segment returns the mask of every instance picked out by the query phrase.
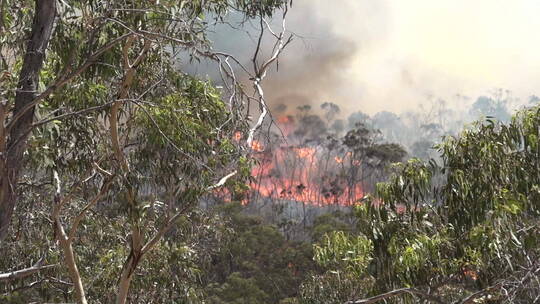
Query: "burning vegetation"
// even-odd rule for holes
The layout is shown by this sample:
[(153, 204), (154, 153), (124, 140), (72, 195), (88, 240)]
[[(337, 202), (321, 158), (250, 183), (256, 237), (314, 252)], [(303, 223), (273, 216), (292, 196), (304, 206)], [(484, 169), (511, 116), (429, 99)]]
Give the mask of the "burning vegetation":
[[(348, 131), (336, 127), (336, 115), (340, 108), (326, 104), (322, 109), (327, 110), (322, 117), (311, 113), (311, 107), (305, 106), (299, 107), (294, 115), (283, 115), (275, 119), (275, 127), (266, 138), (252, 141), (251, 148), (257, 163), (252, 169), (252, 178), (249, 184), (249, 195), (242, 201), (246, 204), (253, 201), (266, 200), (274, 200), (294, 202), (316, 206), (350, 206), (358, 203), (367, 192), (372, 191), (374, 184), (382, 178), (383, 172), (389, 163), (402, 160), (406, 153), (402, 147), (396, 144), (386, 143), (378, 131), (361, 122), (357, 123)], [(235, 134), (235, 139), (243, 138), (241, 134)]]

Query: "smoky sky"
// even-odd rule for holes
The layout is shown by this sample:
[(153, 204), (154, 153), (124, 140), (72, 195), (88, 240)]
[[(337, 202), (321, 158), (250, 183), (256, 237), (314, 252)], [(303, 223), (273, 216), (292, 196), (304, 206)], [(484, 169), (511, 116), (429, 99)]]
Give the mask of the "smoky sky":
[[(373, 1), (369, 0), (295, 0), (287, 18), (287, 29), (296, 35), (295, 40), (280, 57), (278, 70), (274, 66), (264, 83), (266, 97), (271, 109), (285, 103), (290, 110), (308, 103), (315, 108), (325, 102), (337, 103), (345, 114), (360, 111), (371, 114), (383, 110), (396, 112), (413, 111), (421, 105), (437, 98), (443, 98), (450, 106), (458, 108), (468, 106), (478, 96), (487, 94), (497, 88), (509, 89), (519, 98), (526, 100), (527, 96), (533, 95), (540, 84), (540, 36), (534, 33), (540, 26), (540, 19), (533, 13), (540, 11), (540, 2), (531, 0), (515, 1), (485, 0), (472, 1), (388, 0)], [(211, 35), (215, 49), (231, 53), (248, 65), (255, 45), (256, 24), (248, 25), (240, 30), (224, 26), (218, 27)], [(206, 66), (201, 66), (196, 73), (213, 75)], [(276, 17), (273, 24), (278, 31), (281, 19)], [(269, 49), (269, 39), (264, 48)]]
[[(316, 108), (323, 103), (330, 102), (338, 104), (343, 108), (350, 108), (356, 110), (362, 110), (363, 106), (361, 102), (364, 94), (365, 84), (355, 79), (351, 68), (358, 55), (367, 51), (378, 43), (377, 35), (385, 35), (387, 30), (387, 17), (384, 3), (373, 1), (343, 1), (339, 3), (328, 1), (305, 1), (296, 1), (287, 19), (287, 28), (297, 36), (295, 42), (284, 54), (280, 62), (279, 70), (269, 76), (266, 86), (270, 104), (275, 106), (285, 104), (291, 110), (298, 106), (309, 104)], [(361, 11), (365, 13), (361, 19), (356, 19), (355, 11)]]

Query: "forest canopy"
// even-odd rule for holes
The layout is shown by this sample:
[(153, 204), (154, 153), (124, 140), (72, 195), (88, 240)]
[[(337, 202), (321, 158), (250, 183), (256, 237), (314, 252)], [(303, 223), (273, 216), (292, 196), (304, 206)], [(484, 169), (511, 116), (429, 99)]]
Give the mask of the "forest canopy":
[[(228, 182), (233, 184), (247, 179), (249, 146), (260, 125), (249, 126), (247, 116), (250, 102), (266, 110), (261, 82), (292, 36), (286, 34), (284, 26), (274, 30), (265, 20), (275, 14), (285, 15), (290, 4), (286, 1), (75, 1), (37, 0), (33, 1), (1, 1), (0, 14), (2, 89), (0, 93), (0, 240), (3, 259), (1, 268), (7, 271), (21, 265), (32, 266), (5, 275), (6, 280), (18, 279), (46, 270), (65, 272), (69, 279), (42, 279), (38, 285), (50, 283), (50, 288), (19, 293), (16, 286), (6, 286), (6, 300), (24, 302), (31, 299), (76, 301), (84, 304), (90, 299), (106, 302), (146, 301), (129, 292), (133, 279), (157, 247), (165, 246), (163, 238), (174, 239), (173, 234), (188, 236), (179, 231), (182, 221), (197, 221), (191, 217), (201, 197)], [(214, 24), (230, 24), (226, 17), (232, 13), (242, 16), (241, 24), (255, 20), (260, 22), (259, 39), (271, 32), (274, 49), (269, 56), (263, 57), (260, 45), (253, 49), (252, 66), (249, 70), (231, 55), (213, 50), (208, 34)], [(178, 67), (179, 58), (187, 55), (188, 61), (210, 60), (221, 73), (221, 89), (210, 81), (188, 75)], [(243, 78), (250, 78), (256, 93), (248, 95), (236, 75), (238, 67), (243, 67)], [(185, 239), (172, 244), (170, 254), (186, 254)], [(169, 295), (169, 299), (193, 297), (180, 288)], [(233, 142), (236, 132), (248, 134), (247, 141)], [(104, 263), (103, 268), (92, 267), (95, 262)], [(59, 284), (64, 291), (53, 291)], [(93, 273), (102, 269), (109, 273)], [(143, 295), (152, 298), (151, 292)]]
[[(482, 117), (469, 125), (454, 119), (442, 101), (430, 115), (381, 111), (371, 116), (359, 110), (348, 114), (333, 102), (273, 105), (272, 112), (265, 95), (267, 77), (279, 77), (280, 59), (295, 36), (285, 25), (293, 0), (113, 1), (2, 0), (0, 6), (0, 257), (0, 303), (200, 303), (225, 304), (496, 303), (534, 303), (540, 296), (540, 107), (537, 96), (512, 116), (507, 108), (511, 97), (508, 91), (478, 97), (466, 111), (468, 119)], [(240, 58), (218, 49), (212, 38), (217, 27), (248, 35), (253, 41), (250, 57)], [(202, 63), (212, 66), (214, 77), (202, 77), (188, 71)]]

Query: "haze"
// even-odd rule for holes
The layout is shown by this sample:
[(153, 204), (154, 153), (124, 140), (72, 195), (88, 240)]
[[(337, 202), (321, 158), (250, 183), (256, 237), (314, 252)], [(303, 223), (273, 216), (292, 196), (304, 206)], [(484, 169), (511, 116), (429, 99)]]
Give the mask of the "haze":
[(370, 114), (383, 110), (398, 112), (415, 109), (419, 104), (428, 103), (430, 98), (442, 98), (455, 107), (463, 106), (464, 98), (453, 98), (457, 94), (469, 96), (473, 99), (480, 95), (488, 94), (495, 88), (511, 89), (514, 96), (526, 102), (527, 97), (536, 93), (540, 77), (540, 63), (538, 59), (540, 36), (535, 34), (540, 27), (540, 18), (536, 17), (540, 9), (540, 1), (461, 0), (443, 1), (412, 0), (406, 1), (397, 0), (375, 1), (343, 0), (336, 1), (318, 0), (295, 0), (288, 19), (288, 29), (302, 37), (297, 39), (294, 45), (287, 50), (280, 64), (280, 77), (269, 77), (268, 94), (271, 104), (320, 103), (330, 101), (339, 104), (344, 111), (363, 111)]

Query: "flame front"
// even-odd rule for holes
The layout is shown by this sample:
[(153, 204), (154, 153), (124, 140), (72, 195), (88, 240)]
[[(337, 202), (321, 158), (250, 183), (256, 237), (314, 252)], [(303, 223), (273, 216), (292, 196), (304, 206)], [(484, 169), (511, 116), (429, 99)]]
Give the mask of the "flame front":
[[(302, 139), (295, 137), (294, 119), (290, 116), (284, 116), (277, 119), (279, 130), (287, 139), (287, 144), (265, 144), (257, 140), (252, 140), (251, 147), (258, 164), (252, 169), (253, 180), (249, 183), (250, 195), (242, 200), (243, 205), (259, 199), (265, 199), (291, 201), (318, 206), (334, 205), (349, 206), (357, 203), (364, 195), (363, 188), (355, 176), (359, 176), (359, 161), (355, 160), (352, 153), (343, 151), (339, 153), (330, 150), (321, 144), (301, 145)], [(234, 141), (240, 142), (244, 136), (240, 131), (233, 134)], [(220, 196), (227, 200), (231, 199), (229, 191), (223, 190)]]
[(349, 168), (343, 165), (345, 158), (333, 156), (327, 151), (313, 147), (293, 147), (283, 145), (256, 155), (260, 164), (251, 170), (254, 181), (249, 185), (257, 196), (270, 199), (294, 201), (307, 204), (322, 206), (333, 204), (347, 206), (357, 203), (363, 196), (362, 186), (353, 180), (347, 178)]
[(264, 197), (274, 199), (295, 201), (320, 206), (334, 204), (347, 206), (354, 204), (363, 197), (362, 185), (351, 183), (341, 177), (342, 170), (337, 168), (337, 163), (328, 160), (311, 148), (304, 148), (294, 149), (295, 153), (291, 153), (290, 149), (283, 147), (273, 153), (266, 153), (260, 160), (260, 164), (251, 171), (256, 180), (250, 186), (255, 192)]

